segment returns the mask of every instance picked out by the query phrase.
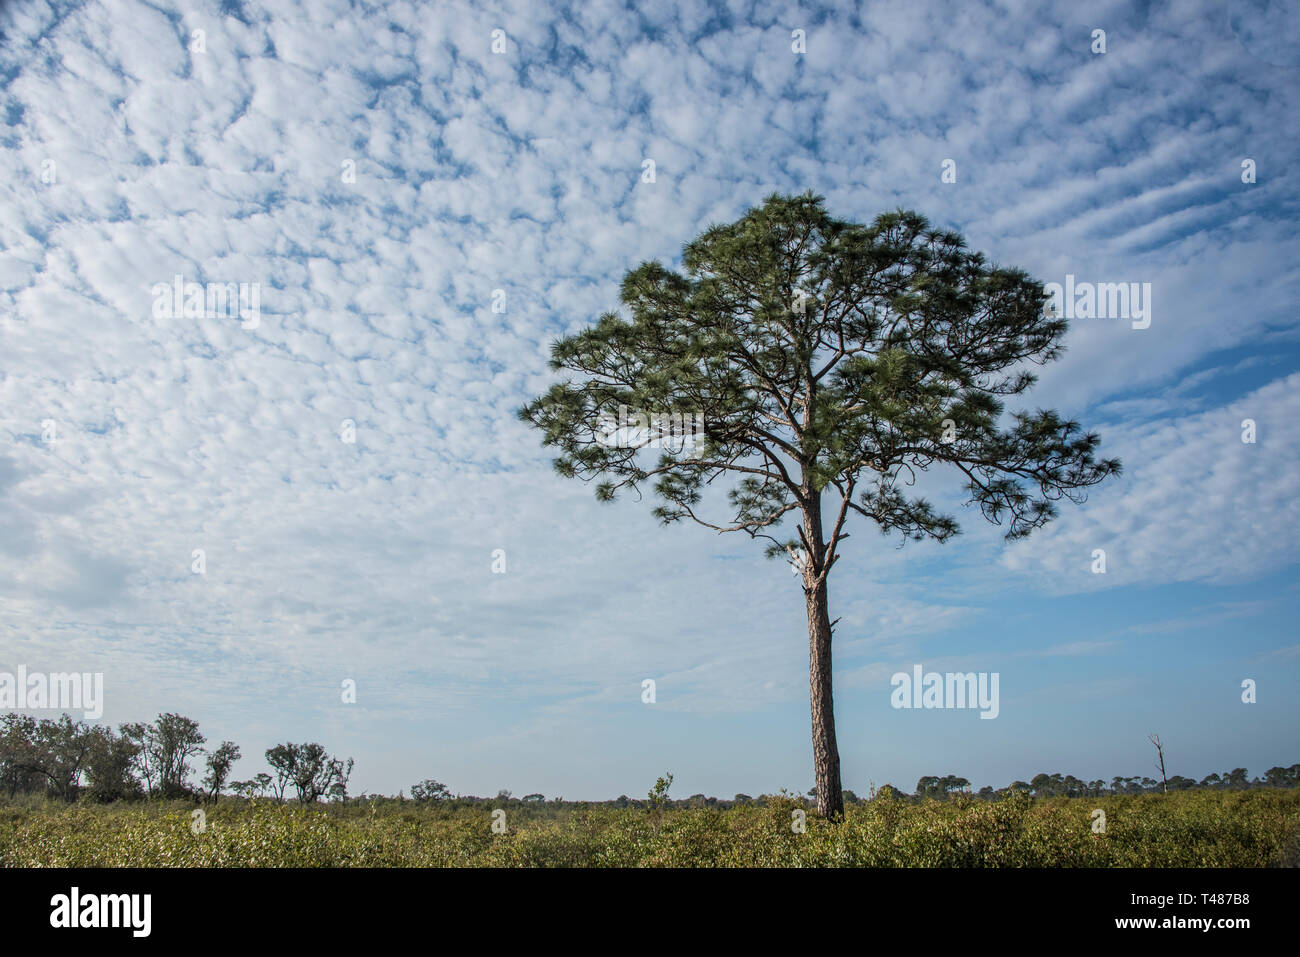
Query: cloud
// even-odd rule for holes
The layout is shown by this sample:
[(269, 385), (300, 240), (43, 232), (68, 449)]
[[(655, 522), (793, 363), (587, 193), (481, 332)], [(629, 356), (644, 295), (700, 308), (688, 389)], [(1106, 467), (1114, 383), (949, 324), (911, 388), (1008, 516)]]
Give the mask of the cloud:
[[(0, 193), (0, 567), (2, 656), (105, 669), (113, 721), (184, 707), (229, 736), (322, 733), (413, 749), (437, 735), (471, 755), (477, 734), (505, 739), (539, 719), (581, 726), (659, 675), (663, 706), (693, 715), (764, 708), (805, 694), (806, 636), (801, 596), (784, 566), (760, 560), (752, 544), (658, 526), (631, 500), (605, 509), (559, 478), (514, 409), (549, 385), (548, 344), (615, 306), (622, 272), (647, 258), (671, 262), (707, 222), (731, 220), (772, 190), (818, 190), (836, 215), (863, 220), (902, 204), (964, 231), (973, 246), (1045, 280), (1152, 281), (1156, 313), (1147, 331), (1104, 320), (1075, 322), (1065, 359), (1046, 370), (1033, 401), (1104, 420), (1105, 453), (1124, 457), (1128, 477), (1002, 559), (974, 528), (945, 567), (926, 546), (898, 554), (860, 534), (839, 570), (840, 634), (850, 684), (882, 666), (858, 659), (910, 654), (921, 640), (990, 621), (982, 562), (1039, 594), (1174, 581), (1234, 582), (1296, 561), (1294, 314), (1296, 186), (1284, 175), (1297, 138), (1296, 84), (1240, 46), (1214, 3), (1144, 11), (1108, 7), (1109, 53), (1094, 56), (1082, 16), (1040, 3), (980, 4), (942, 13), (908, 2), (872, 4), (856, 16), (812, 6), (428, 5), (394, 2), (362, 10), (344, 1), (53, 6), (32, 0), (3, 6), (0, 155), (9, 188)], [(258, 283), (262, 320), (154, 318), (151, 289), (179, 274), (187, 281)], [(337, 689), (345, 677), (358, 679), (358, 708), (342, 710)], [(1107, 548), (1107, 576), (1089, 574), (1092, 548)], [(1240, 182), (1242, 156), (1259, 160), (1258, 183)], [(1259, 442), (1239, 443), (1241, 418), (1259, 422)], [(939, 182), (944, 159), (956, 160), (958, 183)], [(508, 572), (492, 573), (493, 549), (506, 549)], [(807, 54), (791, 50), (794, 28), (807, 30)], [(41, 441), (42, 421), (56, 421), (60, 442)]]
[[(1154, 422), (1112, 425), (1105, 430), (1106, 453), (1120, 456), (1127, 473), (1109, 489), (1097, 492), (1086, 509), (1064, 509), (1060, 519), (1035, 536), (1003, 553), (1002, 567), (1032, 576), (1049, 589), (1064, 591), (1090, 590), (1124, 584), (1148, 585), (1190, 581), (1219, 583), (1247, 581), (1295, 562), (1295, 544), (1300, 528), (1300, 376), (1294, 373), (1259, 388), (1226, 406)], [(1105, 551), (1105, 574), (1092, 572), (1096, 549)], [(1255, 422), (1255, 442), (1243, 442), (1245, 420)]]

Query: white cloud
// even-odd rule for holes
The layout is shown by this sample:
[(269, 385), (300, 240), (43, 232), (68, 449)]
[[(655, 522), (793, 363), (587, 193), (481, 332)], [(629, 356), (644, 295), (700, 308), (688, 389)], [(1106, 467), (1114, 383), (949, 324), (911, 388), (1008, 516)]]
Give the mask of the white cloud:
[[(1159, 390), (1221, 349), (1249, 347), (1286, 322), (1296, 291), (1291, 184), (1281, 177), (1297, 117), (1295, 85), (1254, 67), (1242, 84), (1229, 76), (1223, 37), (1200, 12), (1150, 12), (1145, 27), (1112, 31), (1112, 53), (1095, 63), (1077, 26), (1039, 3), (963, 8), (936, 34), (933, 13), (909, 3), (869, 4), (859, 31), (838, 18), (775, 6), (703, 36), (705, 8), (636, 12), (611, 3), (553, 12), (529, 3), (481, 8), (396, 3), (367, 14), (346, 3), (266, 3), (233, 17), (214, 1), (170, 13), (132, 0), (53, 13), (44, 3), (6, 4), (0, 67), (17, 74), (0, 93), (5, 190), (0, 193), (0, 453), (4, 532), (0, 550), (2, 653), (100, 663), (109, 674), (109, 716), (117, 721), (182, 706), (242, 727), (338, 722), (337, 681), (357, 676), (371, 721), (409, 712), (472, 722), (476, 697), (513, 699), (516, 719), (537, 699), (609, 702), (649, 674), (665, 675), (664, 701), (684, 710), (742, 710), (804, 694), (803, 606), (784, 566), (762, 562), (754, 545), (654, 527), (643, 503), (597, 508), (588, 489), (563, 484), (513, 409), (547, 385), (547, 344), (615, 305), (621, 272), (645, 258), (671, 259), (708, 221), (733, 219), (770, 189), (823, 191), (837, 215), (862, 219), (901, 204), (967, 230), (973, 245), (1039, 275), (1153, 281), (1157, 313), (1149, 331), (1078, 323), (1066, 359), (1045, 372), (1038, 402), (1119, 413), (1128, 401), (1179, 418), (1104, 428), (1105, 453), (1125, 457), (1129, 477), (1005, 559), (1050, 590), (1097, 587), (1086, 571), (1092, 547), (1108, 548), (1108, 583), (1228, 579), (1260, 574), (1296, 559), (1295, 376), (1227, 405)], [(902, 653), (915, 640), (973, 620), (978, 604), (955, 597), (970, 581), (886, 593), (842, 576), (847, 653)], [(261, 284), (262, 323), (152, 318), (150, 288), (174, 277)], [(844, 567), (878, 582), (931, 550), (909, 548), (904, 560), (860, 534)], [(1262, 160), (1257, 190), (1240, 185), (1233, 163), (1247, 149)], [(1241, 446), (1236, 423), (1250, 414), (1261, 424), (1259, 445)], [(959, 184), (939, 184), (939, 162), (958, 158)], [(490, 551), (506, 547), (512, 571), (492, 576)], [(790, 52), (793, 27), (808, 29), (808, 54)], [(192, 549), (207, 550), (207, 575), (190, 574)], [(491, 53), (490, 31), (508, 31), (508, 53)], [(59, 422), (59, 443), (39, 440), (45, 418)], [(639, 182), (644, 157), (657, 161), (657, 183)], [(338, 439), (343, 418), (357, 422), (355, 446)], [(206, 30), (206, 53), (187, 50), (194, 28)], [(507, 290), (507, 312), (490, 311), (496, 288)], [(356, 161), (356, 183), (341, 181), (344, 160)], [(57, 182), (41, 182), (44, 161), (56, 162)]]
[[(1114, 424), (1105, 430), (1106, 452), (1122, 458), (1127, 475), (1094, 496), (1086, 509), (1064, 508), (1060, 519), (1035, 536), (1004, 552), (1003, 567), (1032, 575), (1053, 590), (1078, 591), (1124, 584), (1147, 585), (1178, 581), (1233, 582), (1260, 576), (1294, 562), (1300, 517), (1300, 374), (1291, 374), (1222, 407), (1185, 416), (1127, 426)], [(1249, 418), (1256, 422), (1257, 442), (1242, 443), (1242, 422)], [(1092, 573), (1094, 548), (1106, 551), (1106, 573)]]

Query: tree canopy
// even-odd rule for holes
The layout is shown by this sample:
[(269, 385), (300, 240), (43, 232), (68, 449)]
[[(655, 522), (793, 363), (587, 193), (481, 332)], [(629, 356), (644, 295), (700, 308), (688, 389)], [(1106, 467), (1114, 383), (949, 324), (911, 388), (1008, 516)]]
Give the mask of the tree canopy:
[[(808, 616), (814, 757), (819, 811), (834, 818), (844, 809), (833, 717), (827, 576), (838, 560), (848, 518), (856, 516), (904, 539), (945, 541), (960, 531), (957, 519), (913, 491), (918, 473), (939, 465), (955, 473), (984, 517), (1018, 540), (1052, 519), (1061, 498), (1082, 502), (1087, 488), (1120, 471), (1118, 460), (1096, 458), (1099, 437), (1051, 410), (1005, 412), (1005, 398), (1022, 395), (1036, 381), (1030, 367), (1059, 357), (1067, 322), (1047, 314), (1045, 288), (1021, 270), (992, 265), (953, 231), (937, 228), (917, 212), (894, 210), (865, 225), (833, 218), (818, 195), (772, 196), (733, 223), (712, 226), (684, 247), (682, 272), (648, 261), (625, 274), (619, 294), (627, 316), (614, 312), (552, 345), (550, 367), (566, 376), (518, 411), (521, 418), (540, 429), (560, 474), (593, 483), (601, 501), (648, 486), (660, 501), (653, 513), (666, 524), (690, 520), (720, 532), (738, 531), (766, 540), (768, 555), (786, 555), (802, 579)], [(720, 518), (705, 493), (722, 477), (728, 505)]]

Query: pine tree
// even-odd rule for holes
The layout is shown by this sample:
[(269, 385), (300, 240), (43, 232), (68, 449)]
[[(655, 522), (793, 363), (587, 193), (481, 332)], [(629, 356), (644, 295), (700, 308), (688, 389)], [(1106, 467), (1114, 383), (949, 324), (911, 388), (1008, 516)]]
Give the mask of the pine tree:
[[(1002, 426), (1003, 397), (1021, 395), (1036, 379), (1024, 366), (1058, 358), (1067, 323), (1046, 314), (1044, 288), (1022, 271), (990, 265), (955, 233), (934, 228), (919, 214), (902, 210), (881, 215), (870, 226), (832, 219), (819, 196), (772, 196), (732, 224), (713, 226), (685, 247), (683, 273), (649, 261), (625, 274), (620, 296), (631, 318), (607, 312), (595, 325), (553, 344), (551, 367), (572, 375), (521, 409), (519, 417), (541, 429), (561, 475), (595, 482), (600, 501), (651, 482), (661, 502), (654, 512), (665, 525), (689, 519), (720, 532), (740, 531), (766, 541), (769, 556), (786, 556), (801, 579), (809, 630), (812, 731), (818, 812), (833, 819), (842, 815), (843, 803), (833, 712), (828, 579), (855, 515), (905, 539), (945, 541), (960, 531), (956, 520), (907, 490), (917, 473), (941, 465), (956, 471), (986, 520), (1007, 526), (1007, 539), (1021, 538), (1053, 518), (1057, 499), (1083, 500), (1084, 489), (1119, 471), (1119, 461), (1094, 458), (1099, 439), (1051, 411), (1017, 412)], [(702, 516), (705, 488), (725, 474), (735, 479), (728, 492), (732, 516), (723, 522)], [(793, 518), (795, 536), (780, 529)]]

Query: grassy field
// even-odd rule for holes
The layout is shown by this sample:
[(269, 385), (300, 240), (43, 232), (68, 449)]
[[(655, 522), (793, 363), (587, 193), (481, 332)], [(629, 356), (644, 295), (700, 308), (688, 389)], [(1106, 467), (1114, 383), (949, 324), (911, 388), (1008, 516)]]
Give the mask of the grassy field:
[[(666, 810), (661, 817), (642, 809), (504, 804), (506, 833), (492, 832), (492, 805), (465, 806), (400, 803), (307, 806), (233, 800), (207, 807), (200, 834), (191, 803), (9, 807), (0, 809), (0, 865), (8, 867), (346, 867), (350, 866), (595, 867), (1161, 867), (1300, 866), (1300, 790), (1253, 789), (1242, 791), (1188, 791), (1159, 795), (1035, 799), (1016, 794), (994, 803), (965, 798), (917, 803), (883, 799), (849, 806), (844, 823), (834, 827), (807, 810), (805, 833), (794, 833), (795, 811), (807, 807), (787, 797), (768, 798), (766, 806)], [(1105, 834), (1093, 832), (1093, 810), (1105, 811)]]

